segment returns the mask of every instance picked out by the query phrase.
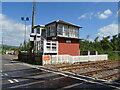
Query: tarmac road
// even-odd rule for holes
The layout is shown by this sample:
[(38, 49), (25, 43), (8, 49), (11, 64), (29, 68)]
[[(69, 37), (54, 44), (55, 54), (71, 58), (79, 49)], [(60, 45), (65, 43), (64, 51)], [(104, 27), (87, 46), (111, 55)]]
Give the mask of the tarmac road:
[(36, 68), (30, 66), (25, 64), (21, 62), (17, 62), (13, 63), (10, 62), (12, 58), (8, 55), (2, 55), (2, 70), (0, 70), (0, 76), (1, 74), (0, 81), (2, 81), (2, 89), (13, 89), (17, 88), (22, 89), (39, 88), (53, 88), (62, 90), (65, 89), (69, 89), (78, 88), (90, 90), (96, 90), (98, 88), (105, 88), (111, 90), (119, 89), (119, 87), (101, 84), (98, 84), (94, 82), (87, 82), (87, 78), (86, 80), (82, 80), (84, 79), (79, 77), (73, 76), (66, 76), (68, 75), (64, 73), (62, 74), (58, 72), (57, 73), (51, 70), (46, 69), (42, 67)]

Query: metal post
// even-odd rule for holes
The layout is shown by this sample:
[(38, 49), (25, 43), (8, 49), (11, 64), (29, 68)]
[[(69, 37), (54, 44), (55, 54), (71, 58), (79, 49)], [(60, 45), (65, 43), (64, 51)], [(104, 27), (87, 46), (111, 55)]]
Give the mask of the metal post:
[(26, 49), (26, 21), (30, 21), (29, 20), (28, 16), (25, 20), (24, 17), (21, 17), (21, 20), (25, 22), (25, 33), (24, 37), (25, 45), (25, 51)]
[[(26, 41), (26, 20), (25, 22), (25, 43)], [(25, 45), (25, 47), (26, 47), (26, 46)]]
[[(34, 19), (36, 6), (36, 0), (34, 0), (32, 13), (32, 24), (31, 29), (31, 33), (34, 33)], [(34, 54), (34, 48), (35, 44), (34, 46), (34, 41), (31, 41), (31, 45), (30, 52), (33, 52)], [(35, 37), (34, 36), (34, 38), (35, 38)]]
[(24, 20), (25, 22), (25, 31), (24, 40), (25, 46), (24, 50), (26, 51), (26, 20)]
[(2, 55), (3, 53), (4, 48), (3, 39), (3, 35), (2, 37)]

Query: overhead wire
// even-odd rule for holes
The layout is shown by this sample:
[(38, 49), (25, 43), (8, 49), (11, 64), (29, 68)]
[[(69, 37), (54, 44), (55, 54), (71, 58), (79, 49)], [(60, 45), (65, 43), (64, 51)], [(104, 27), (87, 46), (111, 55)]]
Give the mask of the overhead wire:
[(31, 11), (32, 7), (32, 3), (31, 1), (25, 12), (23, 15), (24, 17), (27, 16), (30, 11)]

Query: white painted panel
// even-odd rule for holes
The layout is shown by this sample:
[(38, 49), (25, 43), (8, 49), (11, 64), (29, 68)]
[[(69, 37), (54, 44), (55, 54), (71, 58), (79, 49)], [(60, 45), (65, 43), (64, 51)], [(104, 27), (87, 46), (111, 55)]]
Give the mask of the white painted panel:
[[(52, 55), (51, 62), (48, 63), (50, 64), (54, 64), (67, 63), (71, 63), (72, 64), (78, 62), (83, 62), (94, 61), (107, 60), (108, 59), (108, 55), (106, 54), (102, 55), (91, 55), (77, 56), (63, 55)], [(46, 62), (46, 64), (47, 64), (47, 63)]]

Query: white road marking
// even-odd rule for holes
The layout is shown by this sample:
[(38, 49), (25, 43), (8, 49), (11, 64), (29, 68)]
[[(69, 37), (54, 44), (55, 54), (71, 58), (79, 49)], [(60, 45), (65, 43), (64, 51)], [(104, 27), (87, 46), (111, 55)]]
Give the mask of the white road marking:
[(8, 76), (8, 74), (6, 73), (3, 75)]
[(80, 80), (91, 83), (95, 83), (100, 85), (107, 86), (115, 88), (120, 89), (120, 87), (118, 87), (111, 85), (107, 85), (103, 83), (96, 82), (92, 81), (88, 81), (88, 80), (76, 77), (70, 75), (70, 76), (67, 75), (63, 73), (59, 72), (50, 71), (50, 70), (41, 69), (41, 70), (46, 71), (48, 71), (58, 74), (68, 77), (74, 78), (75, 79)]
[[(100, 85), (112, 87), (118, 89), (120, 89), (120, 87), (118, 87), (111, 85), (105, 85), (107, 84), (97, 82), (91, 81), (84, 79), (72, 76), (72, 75), (69, 76), (60, 72), (60, 73), (57, 72), (44, 69), (39, 68), (41, 69), (40, 70), (51, 72), (65, 76), (69, 77), (80, 80), (91, 83), (95, 83)], [(34, 66), (29, 64), (23, 63), (21, 64), (24, 65), (34, 68), (38, 69), (39, 67)]]
[(17, 79), (13, 79), (14, 81), (19, 82)]
[(25, 84), (14, 86), (8, 88), (15, 88), (22, 87), (35, 84), (42, 83), (46, 81), (39, 81), (37, 82), (33, 82)]
[[(25, 84), (14, 86), (9, 88), (16, 88), (25, 86), (37, 84), (40, 83), (38, 84), (43, 83), (46, 81), (44, 80), (41, 81), (33, 82)], [(65, 77), (59, 77), (57, 78), (52, 79), (55, 80), (60, 79)], [(13, 80), (14, 80), (14, 79), (13, 78)]]
[(56, 80), (61, 79), (66, 77), (60, 77), (56, 78), (52, 79), (52, 80)]
[(15, 83), (11, 80), (7, 80), (11, 83)]
[(60, 88), (62, 89), (66, 89), (70, 88), (81, 85), (82, 84), (83, 84), (83, 82), (81, 83), (77, 83), (67, 86)]
[(8, 74), (6, 73), (1, 73), (1, 76), (8, 76)]
[(12, 64), (3, 64), (6, 65), (14, 65)]
[(1, 76), (4, 76), (2, 73)]

